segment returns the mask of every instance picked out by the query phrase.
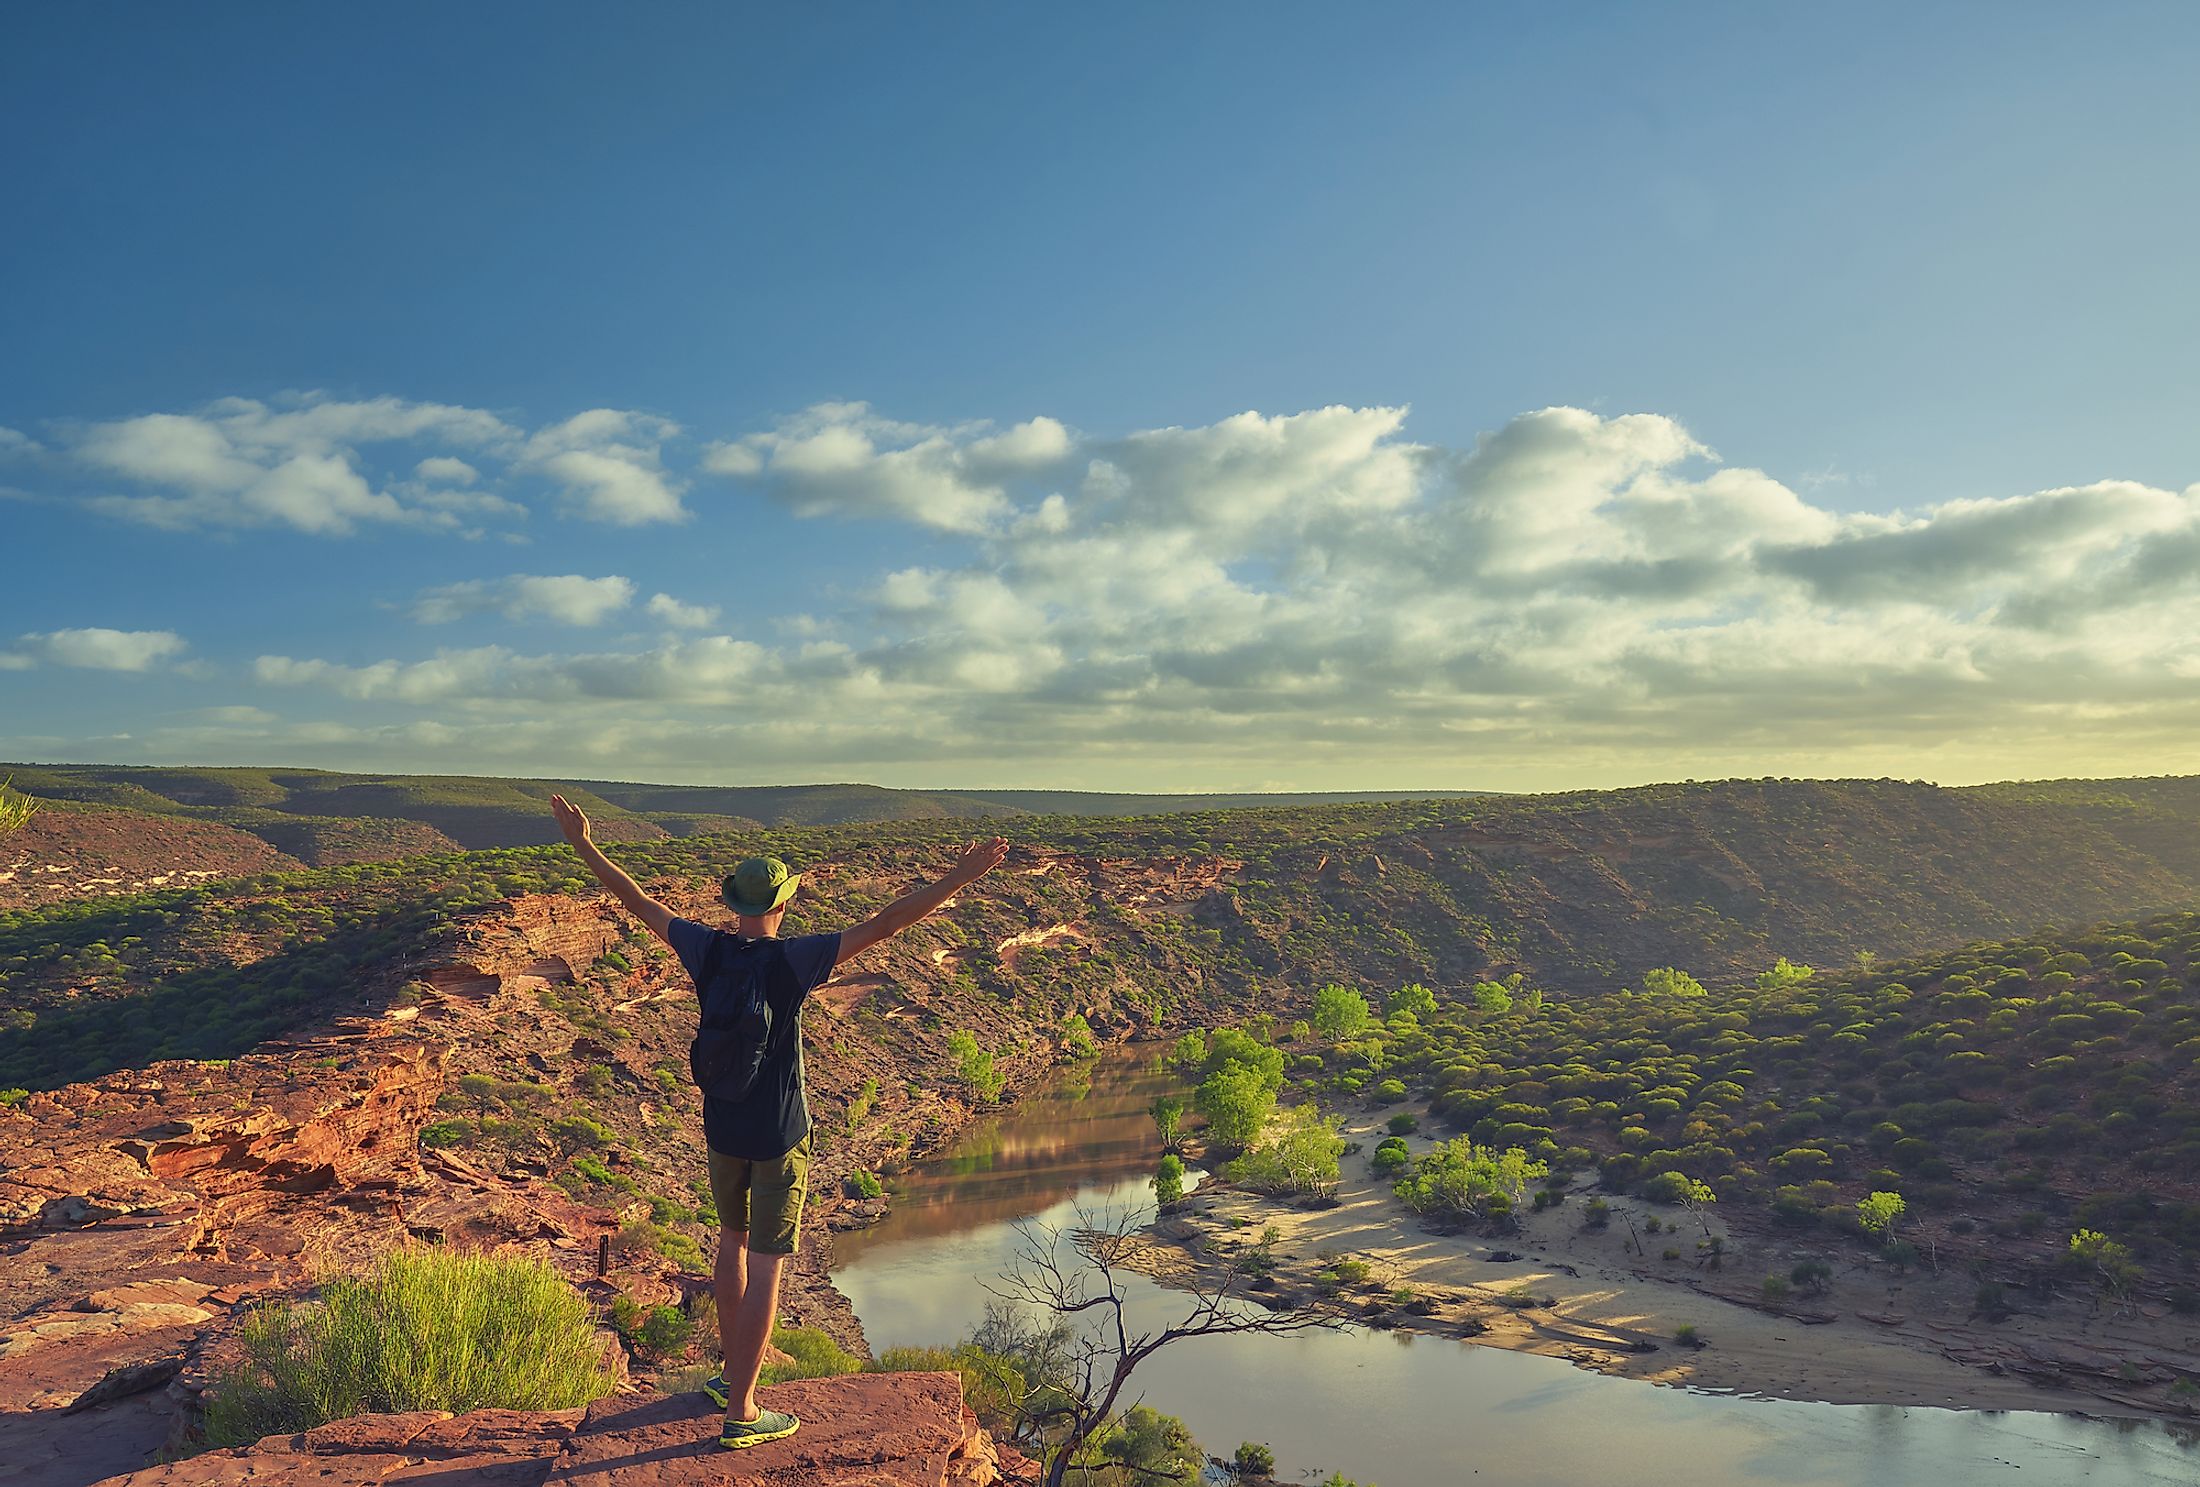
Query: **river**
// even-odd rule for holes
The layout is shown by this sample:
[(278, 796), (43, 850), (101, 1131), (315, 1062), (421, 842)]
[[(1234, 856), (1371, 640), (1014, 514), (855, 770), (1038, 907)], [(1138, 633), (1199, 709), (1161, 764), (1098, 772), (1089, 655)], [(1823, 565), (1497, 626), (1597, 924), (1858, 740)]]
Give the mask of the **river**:
[[(1209, 1453), (1228, 1457), (1241, 1440), (1263, 1441), (1275, 1451), (1283, 1481), (1338, 1471), (1378, 1487), (1577, 1487), (1584, 1483), (1666, 1481), (1697, 1487), (1974, 1487), (2002, 1484), (2190, 1487), (2200, 1476), (2200, 1448), (2159, 1425), (2039, 1413), (1821, 1404), (1744, 1398), (1606, 1377), (1555, 1359), (1441, 1339), (1353, 1328), (1287, 1337), (1211, 1337), (1176, 1343), (1141, 1366), (1132, 1384), (1152, 1406), (1182, 1418)], [(851, 1299), (874, 1349), (960, 1340), (983, 1318), (990, 1281), (1015, 1262), (1021, 1219), (1066, 1228), (1086, 1214), (1152, 1203), (1146, 1181), (1160, 1152), (1146, 1106), (1169, 1082), (1149, 1067), (1151, 1051), (1078, 1065), (895, 1181), (893, 1213), (872, 1230), (836, 1236), (835, 1281)], [(1134, 1324), (1153, 1329), (1183, 1316), (1185, 1296), (1133, 1275), (1128, 1309)]]

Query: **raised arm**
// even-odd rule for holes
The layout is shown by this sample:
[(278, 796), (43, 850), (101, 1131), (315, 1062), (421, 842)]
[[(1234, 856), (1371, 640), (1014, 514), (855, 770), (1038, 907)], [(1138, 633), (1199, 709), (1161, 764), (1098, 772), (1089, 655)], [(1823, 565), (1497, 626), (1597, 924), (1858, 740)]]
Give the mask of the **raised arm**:
[(591, 840), (587, 814), (558, 794), (551, 795), (552, 812), (562, 833), (603, 886), (608, 890), (660, 940), (668, 940), (668, 931), (673, 915), (666, 906), (650, 897)]
[(996, 837), (970, 843), (955, 866), (937, 882), (900, 897), (868, 920), (841, 933), (838, 960), (841, 964), (856, 954), (886, 940), (940, 908), (951, 896), (997, 867), (1006, 855), (1008, 844), (1004, 838)]

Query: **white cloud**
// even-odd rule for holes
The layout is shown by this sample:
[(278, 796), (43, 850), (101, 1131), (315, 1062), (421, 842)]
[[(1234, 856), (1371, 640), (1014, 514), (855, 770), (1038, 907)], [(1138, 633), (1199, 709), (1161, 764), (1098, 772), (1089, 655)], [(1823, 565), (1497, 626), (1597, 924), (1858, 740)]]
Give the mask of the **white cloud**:
[(1068, 460), (1075, 442), (1064, 424), (1041, 417), (994, 434), (984, 424), (952, 429), (912, 425), (879, 418), (864, 403), (821, 404), (783, 421), (772, 431), (710, 446), (702, 462), (706, 471), (738, 479), (757, 480), (799, 515), (885, 516), (952, 532), (982, 532), (1010, 512), (1008, 483), (1041, 475)]
[(721, 612), (717, 606), (686, 603), (660, 592), (652, 596), (647, 605), (647, 612), (670, 627), (686, 629), (704, 629), (716, 623)]
[(470, 486), (478, 481), (480, 472), (466, 461), (452, 457), (439, 456), (422, 459), (414, 468), (415, 478), (423, 482), (451, 485)]
[[(192, 413), (158, 413), (79, 426), (70, 431), (69, 453), (81, 469), (146, 487), (142, 493), (98, 492), (86, 504), (109, 515), (175, 530), (209, 527), (285, 527), (319, 535), (345, 535), (369, 524), (405, 524), (482, 536), (480, 523), (525, 516), (507, 488), (515, 477), (547, 480), (573, 515), (622, 526), (683, 520), (685, 479), (664, 468), (662, 445), (680, 432), (676, 424), (650, 414), (594, 409), (529, 433), (484, 410), (388, 398), (345, 402), (306, 392), (275, 400), (224, 399)], [(399, 463), (378, 446), (435, 445), (436, 451)]]
[[(718, 635), (719, 607), (653, 592), (643, 608), (660, 637), (533, 654), (492, 646), (355, 663), (266, 655), (255, 670), (263, 685), (324, 691), (360, 705), (362, 728), (446, 728), (433, 745), (507, 760), (525, 742), (691, 774), (729, 756), (779, 769), (998, 779), (1019, 760), (1056, 777), (1093, 758), (1183, 784), (1197, 759), (1244, 780), (1476, 782), (1550, 783), (1595, 761), (1638, 760), (1637, 774), (1889, 772), (1922, 749), (2068, 759), (2079, 741), (2113, 735), (2129, 769), (2167, 767), (2177, 738), (2200, 727), (2200, 494), (2112, 481), (1870, 513), (1831, 508), (1764, 471), (1730, 465), (1673, 418), (1542, 408), (1455, 449), (1411, 438), (1407, 409), (1332, 407), (1099, 437), (1052, 419), (936, 426), (893, 422), (862, 404), (826, 404), (705, 450), (703, 469), (754, 484), (798, 514), (889, 521), (923, 537), (923, 554), (814, 585), (819, 612), (787, 615), (771, 637)], [(413, 520), (503, 498), (513, 474), (551, 479), (577, 514), (624, 523), (684, 518), (683, 479), (663, 459), (679, 429), (650, 415), (599, 409), (525, 436), (476, 431), (471, 460), (411, 454), (396, 485), (349, 484), (329, 431), (402, 426), (398, 410), (290, 426), (280, 460), (262, 418), (252, 438), (139, 422), (104, 445), (108, 469), (164, 461), (169, 502), (218, 498), (269, 523), (382, 519), (362, 502), (386, 495)], [(481, 613), (601, 625), (648, 592), (623, 578), (514, 576), (431, 589), (413, 608), (428, 623)]]
[(448, 623), (470, 615), (493, 612), (515, 621), (541, 617), (576, 626), (596, 625), (631, 604), (635, 590), (632, 581), (622, 576), (605, 577), (513, 575), (502, 579), (466, 581), (429, 590), (421, 595), (411, 611), (415, 620), (430, 624)]
[(0, 459), (29, 457), (43, 452), (40, 444), (21, 432), (10, 427), (0, 426)]
[(467, 445), (491, 446), (515, 438), (516, 432), (495, 416), (478, 410), (384, 398), (345, 402), (310, 393), (289, 396), (280, 407), (248, 399), (224, 399), (192, 415), (160, 413), (84, 426), (74, 431), (72, 453), (82, 465), (165, 492), (140, 496), (110, 495), (93, 498), (96, 510), (166, 528), (284, 526), (319, 535), (345, 535), (363, 523), (450, 520), (409, 507), (388, 491), (376, 489), (359, 470), (360, 446), (431, 438)]
[(27, 634), (19, 638), (20, 649), (6, 669), (23, 669), (24, 663), (42, 660), (52, 664), (78, 668), (138, 672), (150, 670), (187, 649), (187, 641), (170, 631), (129, 631), (92, 627)]
[(523, 451), (523, 460), (559, 485), (570, 507), (584, 517), (616, 525), (635, 525), (686, 520), (681, 498), (685, 483), (666, 474), (661, 461), (662, 443), (681, 432), (676, 424), (651, 414), (596, 408), (531, 435)]

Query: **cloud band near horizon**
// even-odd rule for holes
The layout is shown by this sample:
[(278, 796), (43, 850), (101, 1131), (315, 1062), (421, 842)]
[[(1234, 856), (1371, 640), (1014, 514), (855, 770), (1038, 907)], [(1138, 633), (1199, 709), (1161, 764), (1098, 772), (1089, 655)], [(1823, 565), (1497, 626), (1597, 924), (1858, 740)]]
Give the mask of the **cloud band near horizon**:
[[(1054, 418), (943, 427), (891, 421), (859, 403), (819, 405), (764, 429), (712, 441), (651, 413), (600, 409), (530, 431), (503, 415), (440, 405), (301, 397), (90, 424), (0, 441), (12, 465), (115, 482), (88, 502), (98, 517), (189, 530), (285, 527), (335, 540), (372, 525), (479, 534), (550, 516), (611, 525), (687, 522), (700, 543), (758, 499), (812, 522), (876, 523), (922, 536), (937, 560), (839, 576), (843, 595), (764, 634), (721, 633), (719, 595), (685, 593), (659, 573), (493, 574), (419, 591), (410, 618), (429, 627), (467, 616), (515, 627), (494, 644), (433, 648), (412, 625), (393, 625), (374, 660), (265, 653), (196, 661), (207, 704), (245, 721), (183, 722), (132, 741), (173, 760), (295, 753), (365, 767), (571, 774), (610, 766), (670, 778), (848, 775), (911, 783), (1075, 783), (1128, 788), (1546, 785), (1718, 773), (1893, 773), (1947, 777), (2200, 768), (2200, 485), (2173, 491), (2117, 480), (1880, 512), (1835, 511), (1758, 470), (1729, 465), (1673, 418), (1547, 407), (1456, 448), (1409, 439), (1406, 409), (1334, 407), (1097, 437)], [(55, 617), (0, 655), (10, 675), (64, 663), (144, 673), (185, 652), (180, 634), (67, 629)], [(599, 644), (545, 644), (527, 622), (596, 629), (616, 620), (643, 628)]]

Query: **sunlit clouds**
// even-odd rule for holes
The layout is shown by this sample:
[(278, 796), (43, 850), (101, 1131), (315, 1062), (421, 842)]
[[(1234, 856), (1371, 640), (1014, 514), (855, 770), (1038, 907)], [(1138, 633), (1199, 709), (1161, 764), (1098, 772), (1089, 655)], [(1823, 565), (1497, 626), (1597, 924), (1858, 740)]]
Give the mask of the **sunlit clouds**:
[[(467, 524), (690, 522), (686, 541), (731, 542), (714, 523), (726, 502), (766, 500), (802, 519), (780, 562), (805, 564), (800, 535), (853, 525), (928, 533), (927, 560), (846, 573), (765, 632), (727, 628), (721, 607), (676, 597), (652, 574), (490, 574), (420, 590), (404, 612), (421, 626), (510, 621), (507, 639), (421, 651), (424, 632), (388, 625), (385, 658), (361, 663), (266, 649), (211, 668), (208, 704), (254, 708), (248, 729), (274, 747), (347, 738), (347, 761), (422, 768), (609, 769), (707, 780), (739, 758), (743, 777), (1073, 781), (1115, 786), (1521, 784), (1717, 772), (1872, 773), (1902, 754), (1956, 776), (2000, 772), (2017, 756), (2140, 773), (2200, 718), (2200, 495), (2114, 481), (1868, 513), (1827, 508), (1763, 472), (1723, 463), (1709, 443), (1670, 417), (1551, 408), (1523, 414), (1459, 449), (1413, 439), (1408, 409), (1335, 407), (1102, 435), (1051, 417), (947, 427), (896, 422), (859, 403), (821, 405), (750, 432), (704, 439), (651, 416), (597, 410), (526, 432), (506, 416), (392, 399), (342, 403), (305, 398), (89, 424), (67, 432), (64, 456), (158, 492), (101, 498), (108, 516), (178, 528), (279, 524), (335, 539), (370, 522), (411, 523), (424, 543)], [(58, 631), (23, 636), (6, 661), (145, 670), (183, 652), (181, 636)], [(557, 646), (555, 627), (606, 630), (602, 644)]]

